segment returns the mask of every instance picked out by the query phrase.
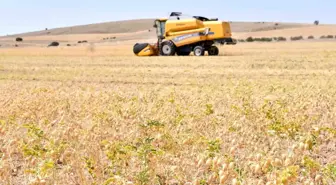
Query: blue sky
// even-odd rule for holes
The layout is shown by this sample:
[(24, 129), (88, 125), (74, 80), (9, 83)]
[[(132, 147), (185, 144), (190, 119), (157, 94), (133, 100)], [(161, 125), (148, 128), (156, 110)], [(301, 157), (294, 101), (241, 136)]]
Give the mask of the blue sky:
[[(228, 21), (265, 21), (288, 22), (302, 22), (313, 23), (314, 20), (320, 20), (321, 23), (336, 23), (336, 0), (284, 0), (280, 1), (258, 0), (240, 0), (235, 1), (217, 0), (170, 0), (166, 1), (150, 0), (115, 0), (117, 1), (105, 0), (96, 1), (90, 0), (57, 0), (53, 1), (43, 0), (0, 0), (0, 35), (19, 33), (44, 29), (102, 22), (130, 19), (145, 18), (166, 17), (172, 11), (177, 11), (186, 13), (192, 15), (201, 15), (209, 17), (213, 17)], [(162, 2), (170, 2), (165, 4)]]

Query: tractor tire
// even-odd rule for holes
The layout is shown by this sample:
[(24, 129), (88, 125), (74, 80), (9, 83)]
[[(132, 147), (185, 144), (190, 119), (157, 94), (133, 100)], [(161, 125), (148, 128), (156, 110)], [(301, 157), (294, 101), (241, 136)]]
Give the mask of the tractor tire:
[(197, 56), (204, 56), (205, 54), (205, 48), (202, 46), (196, 46), (193, 51), (194, 51), (194, 55)]
[(218, 56), (219, 55), (219, 51), (218, 47), (214, 46), (211, 46), (208, 51), (209, 56)]
[(161, 46), (160, 55), (165, 56), (174, 56), (176, 52), (176, 48), (174, 44), (172, 43), (174, 42), (168, 41), (164, 41)]

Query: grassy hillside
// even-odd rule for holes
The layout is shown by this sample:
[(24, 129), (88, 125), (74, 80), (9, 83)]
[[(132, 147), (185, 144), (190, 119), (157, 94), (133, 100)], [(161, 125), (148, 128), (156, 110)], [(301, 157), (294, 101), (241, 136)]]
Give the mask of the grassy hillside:
[(336, 34), (336, 25), (321, 25), (317, 26), (312, 26), (298, 27), (285, 29), (271, 30), (252, 32), (235, 32), (233, 37), (237, 38), (244, 39), (251, 36), (252, 37), (278, 37), (280, 36), (289, 38), (291, 37), (298, 36), (302, 36), (306, 38), (309, 36), (314, 36), (315, 38), (319, 38), (324, 35), (331, 35), (335, 36)]
[(34, 32), (26, 33), (19, 34), (14, 36), (32, 36), (53, 35), (57, 35), (78, 34), (96, 34), (117, 33), (127, 33), (141, 31), (151, 29), (153, 25), (154, 20), (150, 19), (140, 19), (138, 20), (114, 21), (114, 22), (99, 23), (86, 25), (73, 26), (71, 27), (57, 28), (53, 29)]
[[(27, 33), (24, 33), (16, 35), (11, 36), (35, 36), (54, 35), (58, 35), (81, 34), (98, 34), (121, 33), (129, 33), (146, 30), (153, 29), (153, 25), (154, 19), (140, 19), (138, 20), (134, 20), (120, 21), (101, 23), (85, 25), (76, 26), (60, 28)], [(285, 23), (263, 22), (231, 22), (232, 32), (249, 32), (273, 30), (279, 29), (292, 28), (307, 26), (307, 24), (291, 23)]]
[[(60, 42), (61, 46), (69, 44), (72, 46), (84, 45), (76, 43), (79, 41), (85, 40), (89, 43), (93, 43), (101, 45), (113, 45), (127, 42), (127, 43), (132, 45), (137, 42), (155, 42), (156, 37), (156, 33), (153, 27), (154, 19), (140, 19), (136, 20), (133, 20), (110, 22), (76, 26), (52, 29), (15, 35), (0, 37), (0, 48), (15, 47), (15, 43), (20, 47), (33, 47), (37, 46), (46, 47), (51, 42), (55, 41)], [(245, 39), (250, 36), (255, 37), (273, 37), (284, 36), (282, 37), (302, 36), (307, 37), (311, 35), (318, 39), (321, 35), (336, 35), (336, 25), (322, 25), (316, 26), (311, 24), (291, 23), (259, 22), (231, 22), (231, 28), (233, 33), (233, 37), (239, 39)], [(24, 41), (19, 43), (15, 42), (15, 37), (23, 37)]]
[(279, 30), (291, 28), (305, 27), (310, 25), (311, 24), (292, 23), (284, 23), (266, 22), (231, 22), (232, 33), (233, 32), (255, 32), (264, 31)]

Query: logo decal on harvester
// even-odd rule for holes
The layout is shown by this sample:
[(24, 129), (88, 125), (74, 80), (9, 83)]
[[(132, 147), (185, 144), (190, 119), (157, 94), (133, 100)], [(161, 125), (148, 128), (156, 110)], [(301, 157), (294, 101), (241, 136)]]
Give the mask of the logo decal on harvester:
[[(204, 34), (200, 33), (193, 33), (195, 34), (190, 34), (179, 36), (173, 39), (174, 42), (180, 42), (180, 41), (194, 37), (202, 36)], [(209, 32), (208, 35), (214, 35), (214, 32)]]

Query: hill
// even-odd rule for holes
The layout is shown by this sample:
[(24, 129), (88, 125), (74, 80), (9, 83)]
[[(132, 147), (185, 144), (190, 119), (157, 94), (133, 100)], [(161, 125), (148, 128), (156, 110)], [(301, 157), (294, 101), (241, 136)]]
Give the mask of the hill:
[(230, 22), (232, 32), (257, 32), (262, 31), (281, 30), (291, 28), (305, 27), (310, 25), (312, 24), (294, 23), (286, 23), (268, 22)]
[[(34, 32), (11, 35), (12, 36), (20, 36), (24, 37), (31, 36), (60, 35), (85, 34), (102, 34), (129, 33), (147, 30), (153, 29), (153, 25), (154, 19), (139, 19), (137, 20), (130, 20), (109, 22), (84, 25), (75, 26), (45, 30), (38, 31)], [(231, 27), (233, 32), (250, 32), (263, 31), (285, 29), (289, 28), (304, 27), (310, 24), (290, 23), (285, 23), (263, 22), (231, 22)]]
[(301, 36), (306, 37), (310, 36), (314, 36), (315, 38), (319, 38), (320, 36), (327, 35), (332, 35), (336, 36), (336, 25), (321, 25), (317, 26), (311, 26), (299, 27), (277, 30), (270, 30), (254, 32), (236, 32), (234, 33), (234, 37), (240, 39), (244, 39), (251, 36), (252, 37), (278, 37), (280, 36), (290, 38), (288, 37)]
[(100, 23), (84, 25), (75, 26), (45, 30), (38, 31), (34, 32), (11, 35), (12, 36), (34, 36), (55, 35), (60, 35), (83, 34), (96, 34), (119, 33), (127, 33), (141, 31), (151, 29), (153, 26), (153, 21), (155, 20), (149, 19), (140, 19), (138, 20), (134, 20), (116, 21), (112, 22)]
[[(76, 42), (85, 40), (91, 43), (102, 45), (113, 45), (121, 43), (132, 44), (138, 42), (156, 42), (156, 33), (153, 27), (154, 19), (139, 19), (137, 20), (131, 20), (110, 22), (59, 28), (45, 30), (2, 37), (0, 37), (0, 43), (1, 47), (14, 47), (16, 43), (21, 47), (36, 46), (40, 46), (44, 47), (53, 41), (60, 42), (62, 46), (69, 44), (73, 46), (83, 44), (79, 44)], [(233, 38), (241, 39), (245, 39), (250, 36), (255, 37), (276, 37), (281, 36), (285, 37), (300, 36), (308, 37), (308, 36), (312, 35), (317, 38), (323, 35), (336, 35), (336, 25), (321, 25), (317, 26), (310, 24), (292, 23), (258, 22), (230, 22), (233, 34)], [(24, 37), (24, 42), (18, 43), (14, 41), (16, 37)]]

